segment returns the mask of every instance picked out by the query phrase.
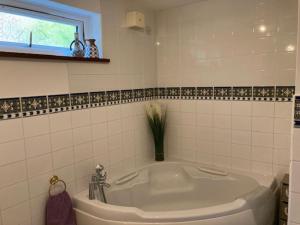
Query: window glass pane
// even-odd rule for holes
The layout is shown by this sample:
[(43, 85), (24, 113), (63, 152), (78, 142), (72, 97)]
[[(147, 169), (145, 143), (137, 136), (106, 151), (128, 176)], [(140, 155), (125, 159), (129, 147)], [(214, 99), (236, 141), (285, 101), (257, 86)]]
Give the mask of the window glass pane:
[(20, 43), (29, 43), (29, 37), (31, 31), (33, 37), (32, 41), (34, 45), (40, 45), (56, 47), (61, 47), (68, 48), (70, 44), (74, 38), (74, 33), (76, 30), (76, 26), (57, 22), (50, 21), (43, 19), (38, 19), (4, 12), (0, 12), (0, 41)]

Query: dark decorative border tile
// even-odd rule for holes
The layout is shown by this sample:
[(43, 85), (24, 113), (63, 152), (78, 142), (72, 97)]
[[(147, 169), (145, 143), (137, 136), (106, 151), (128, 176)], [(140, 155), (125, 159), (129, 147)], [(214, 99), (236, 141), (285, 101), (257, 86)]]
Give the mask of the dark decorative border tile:
[(181, 94), (180, 91), (180, 87), (170, 87), (166, 88), (166, 98), (169, 99), (180, 99)]
[(232, 87), (214, 87), (214, 99), (217, 100), (231, 100), (232, 96)]
[(252, 87), (233, 87), (233, 91), (232, 89), (233, 95), (233, 100), (237, 100), (248, 101), (252, 100), (252, 95), (253, 97), (252, 91)]
[[(251, 100), (260, 101), (275, 101), (279, 102), (291, 101), (292, 98), (295, 92), (295, 86), (270, 86), (252, 87), (247, 87), (177, 87), (165, 87), (128, 90), (123, 90), (103, 91), (87, 93), (78, 93), (55, 95), (0, 99), (0, 120), (10, 119), (24, 117), (60, 112), (71, 110), (84, 109), (90, 107), (98, 107), (123, 103), (129, 103), (135, 101), (140, 101), (156, 99), (176, 99), (225, 100), (236, 100), (247, 101)], [(300, 95), (295, 101), (295, 124), (299, 124), (300, 128)]]
[(121, 101), (122, 103), (126, 103), (133, 102), (134, 101), (133, 92), (132, 90), (121, 90)]
[(196, 99), (196, 88), (194, 87), (182, 87), (181, 90), (181, 98), (184, 99), (190, 100), (192, 99)]
[(276, 86), (276, 101), (292, 101), (292, 99), (295, 93), (295, 87), (293, 86)]
[(295, 128), (300, 128), (300, 96), (296, 96), (295, 98), (294, 107), (294, 124)]
[(144, 99), (144, 89), (134, 89), (133, 91), (134, 101), (136, 102), (145, 100)]
[(71, 109), (70, 102), (70, 95), (68, 94), (64, 94), (60, 95), (52, 95), (48, 96), (48, 100), (49, 112), (51, 113), (62, 112), (67, 111)]
[(152, 100), (154, 97), (155, 93), (153, 92), (155, 92), (155, 88), (146, 88), (145, 91), (145, 100)]
[(7, 98), (5, 99), (0, 99), (0, 119), (9, 119), (18, 118), (22, 116), (20, 98)]
[(48, 113), (48, 109), (47, 96), (35, 96), (33, 97), (27, 97), (21, 98), (21, 102), (23, 115), (25, 117), (38, 115), (42, 115)]
[(89, 108), (90, 104), (89, 103), (89, 93), (72, 93), (71, 96), (71, 106), (73, 110), (82, 109), (84, 109)]
[(196, 92), (196, 98), (199, 99), (204, 100), (208, 100), (213, 99), (214, 92), (214, 88), (212, 87), (197, 87)]
[(158, 88), (153, 88), (153, 99), (157, 99), (158, 97)]
[(162, 88), (161, 87), (157, 88), (157, 97), (163, 99), (167, 98), (166, 97), (166, 88)]
[(108, 91), (106, 92), (107, 96), (107, 105), (113, 105), (120, 104), (120, 91), (116, 90), (114, 91)]
[(105, 91), (102, 91), (98, 92), (91, 92), (90, 95), (90, 103), (91, 107), (96, 107), (105, 106), (106, 104), (106, 95)]
[(275, 97), (275, 87), (273, 86), (261, 86), (257, 87), (253, 87), (253, 100), (256, 101), (274, 101)]

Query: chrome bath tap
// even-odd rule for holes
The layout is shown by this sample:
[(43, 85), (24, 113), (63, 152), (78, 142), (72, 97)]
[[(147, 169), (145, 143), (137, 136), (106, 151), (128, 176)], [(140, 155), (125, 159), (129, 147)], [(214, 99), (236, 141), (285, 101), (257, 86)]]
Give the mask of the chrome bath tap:
[(110, 186), (106, 181), (107, 177), (107, 173), (104, 168), (104, 166), (99, 164), (99, 165), (96, 166), (96, 174), (92, 175), (91, 181), (89, 185), (89, 199), (92, 200), (97, 199), (104, 202), (105, 203), (107, 203), (106, 195), (105, 194), (104, 187), (109, 188)]

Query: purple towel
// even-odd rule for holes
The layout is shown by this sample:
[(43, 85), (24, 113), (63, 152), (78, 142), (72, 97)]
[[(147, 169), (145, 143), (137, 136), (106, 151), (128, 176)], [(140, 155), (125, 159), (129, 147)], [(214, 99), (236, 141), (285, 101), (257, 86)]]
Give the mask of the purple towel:
[(66, 191), (54, 196), (50, 196), (47, 202), (46, 207), (46, 225), (76, 225), (76, 223), (75, 214), (72, 206), (72, 202), (70, 197)]

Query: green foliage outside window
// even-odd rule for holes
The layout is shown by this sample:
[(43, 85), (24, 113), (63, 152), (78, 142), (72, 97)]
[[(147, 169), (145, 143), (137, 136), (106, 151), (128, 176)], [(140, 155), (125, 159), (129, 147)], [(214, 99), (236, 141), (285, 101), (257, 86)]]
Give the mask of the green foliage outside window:
[(68, 48), (70, 44), (74, 38), (74, 33), (76, 30), (76, 26), (67, 24), (39, 19), (23, 16), (2, 12), (0, 12), (0, 41), (7, 42), (12, 42), (29, 44), (30, 32), (32, 32), (32, 45), (40, 45), (56, 47), (61, 47)]

